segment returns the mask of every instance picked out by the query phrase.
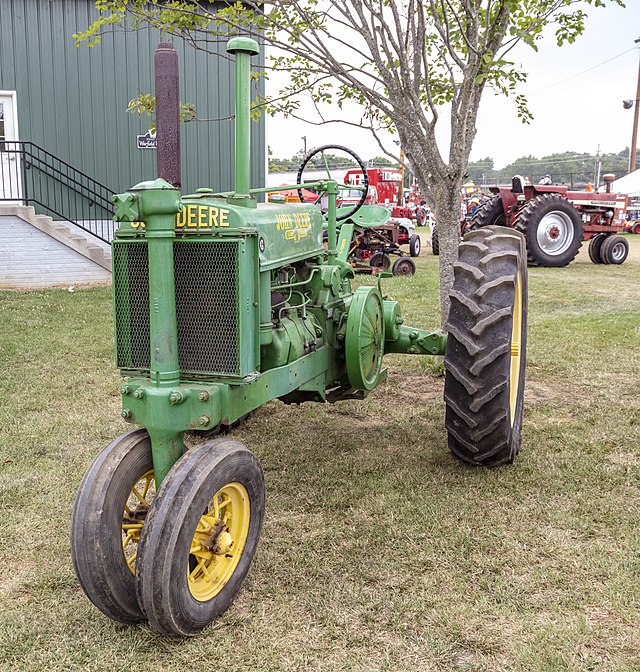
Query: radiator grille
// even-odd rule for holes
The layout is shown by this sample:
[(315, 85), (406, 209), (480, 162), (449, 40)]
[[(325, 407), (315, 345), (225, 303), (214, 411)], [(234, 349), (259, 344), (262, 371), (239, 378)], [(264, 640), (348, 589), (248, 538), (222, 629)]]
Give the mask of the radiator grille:
[(124, 243), (116, 242), (113, 246), (113, 275), (115, 314), (116, 356), (118, 368), (149, 370), (150, 364), (149, 296), (148, 285), (148, 263), (147, 244), (143, 241), (128, 241)]
[(174, 245), (174, 259), (180, 371), (199, 374), (210, 373), (240, 374), (239, 338), (238, 263), (238, 243), (225, 241), (190, 242), (176, 241)]
[[(239, 243), (235, 241), (174, 241), (174, 270), (176, 293), (179, 364), (182, 375), (240, 375), (239, 310)], [(120, 241), (114, 245), (114, 284), (116, 319), (116, 354), (118, 368), (148, 371), (150, 363), (149, 295), (148, 290), (148, 258), (146, 241)]]

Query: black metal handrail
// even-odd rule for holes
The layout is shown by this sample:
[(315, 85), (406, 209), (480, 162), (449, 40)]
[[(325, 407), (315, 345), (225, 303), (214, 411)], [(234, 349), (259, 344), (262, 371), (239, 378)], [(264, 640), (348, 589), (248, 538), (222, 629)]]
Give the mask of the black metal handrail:
[(116, 225), (112, 220), (114, 212), (111, 200), (112, 190), (31, 141), (6, 141), (0, 144), (0, 202), (17, 202), (37, 206), (40, 214), (47, 214), (58, 220), (63, 220), (106, 242), (110, 242), (113, 237)]

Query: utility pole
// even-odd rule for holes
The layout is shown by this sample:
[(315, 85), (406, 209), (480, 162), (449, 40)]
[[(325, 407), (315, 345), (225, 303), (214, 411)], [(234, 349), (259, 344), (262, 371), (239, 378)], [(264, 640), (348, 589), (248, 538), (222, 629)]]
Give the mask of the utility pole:
[[(638, 75), (637, 90), (635, 102), (634, 117), (632, 136), (632, 140), (630, 150), (629, 173), (635, 171), (636, 167), (636, 160), (637, 138), (639, 114), (640, 94), (640, 62), (639, 60)], [(640, 43), (640, 37), (633, 41), (637, 44)]]
[(307, 153), (307, 136), (302, 136), (302, 138), (304, 145), (304, 157), (306, 157)]
[(398, 205), (402, 205), (403, 203), (404, 190), (405, 170), (405, 156), (404, 152), (402, 148), (400, 148), (400, 170), (401, 180), (398, 186), (397, 201)]

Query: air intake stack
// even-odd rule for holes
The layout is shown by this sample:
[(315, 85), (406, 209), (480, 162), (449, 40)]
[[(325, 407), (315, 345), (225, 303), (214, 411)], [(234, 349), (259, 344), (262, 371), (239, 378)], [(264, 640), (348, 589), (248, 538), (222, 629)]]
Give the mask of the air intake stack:
[(228, 53), (235, 55), (235, 191), (229, 201), (233, 203), (247, 207), (256, 207), (256, 201), (249, 195), (250, 187), (250, 68), (251, 56), (259, 54), (259, 46), (255, 40), (245, 37), (238, 37), (230, 40), (226, 48)]

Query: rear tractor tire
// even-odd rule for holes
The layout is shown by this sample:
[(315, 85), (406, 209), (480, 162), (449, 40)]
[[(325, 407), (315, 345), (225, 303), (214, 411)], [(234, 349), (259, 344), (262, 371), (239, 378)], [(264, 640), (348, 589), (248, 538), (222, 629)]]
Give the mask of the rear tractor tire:
[(459, 259), (454, 265), (454, 282), (451, 294), (451, 305), (447, 328), (448, 335), (445, 357), (446, 372), (444, 393), (449, 447), (454, 456), (471, 465), (494, 466), (512, 462), (519, 451), (521, 434), (525, 375), (527, 327), (527, 277), (525, 241), (521, 234), (506, 227), (485, 227), (468, 233), (459, 247)]
[(257, 459), (241, 442), (228, 438), (220, 438), (189, 450), (179, 459), (164, 480), (142, 530), (136, 569), (136, 590), (139, 602), (153, 628), (164, 634), (174, 636), (194, 636), (228, 608), (238, 593), (248, 572), (258, 544), (264, 513), (265, 493), (263, 472)]
[(583, 226), (580, 214), (566, 198), (554, 193), (544, 193), (527, 202), (517, 216), (514, 227), (526, 237), (528, 261), (530, 266), (555, 267), (563, 267), (569, 264), (576, 256), (582, 244)]
[(506, 219), (500, 194), (496, 194), (481, 206), (473, 217), (471, 225), (471, 230), (482, 228), (488, 226), (506, 226)]
[(613, 235), (607, 237), (602, 243), (600, 250), (600, 255), (602, 263), (606, 264), (619, 265), (625, 262), (628, 255), (629, 247), (628, 241), (623, 237), (619, 235)]

